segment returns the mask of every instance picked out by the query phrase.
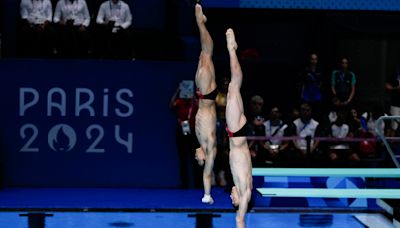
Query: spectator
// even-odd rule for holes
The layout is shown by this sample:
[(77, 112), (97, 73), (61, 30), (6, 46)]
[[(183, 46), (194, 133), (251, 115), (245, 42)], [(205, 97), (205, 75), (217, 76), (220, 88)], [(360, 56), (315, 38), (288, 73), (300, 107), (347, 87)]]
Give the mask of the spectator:
[(87, 57), (88, 53), (89, 38), (88, 27), (90, 23), (90, 17), (87, 5), (85, 0), (61, 0), (57, 3), (55, 11), (53, 22), (58, 24), (58, 31), (59, 39), (58, 37), (59, 54), (63, 57)]
[(283, 117), (285, 117), (284, 122), (289, 123), (293, 122), (295, 120), (300, 117), (300, 112), (299, 107), (295, 106), (291, 107), (289, 112), (288, 114)]
[[(265, 140), (260, 140), (256, 139), (258, 140), (249, 140), (248, 143), (249, 151), (250, 149), (251, 160), (254, 167), (263, 167), (265, 164), (266, 157), (265, 156), (265, 152), (266, 154), (264, 147)], [(247, 123), (247, 136), (265, 136), (265, 134), (264, 117), (260, 116), (256, 116), (256, 117)]]
[(18, 39), (19, 54), (18, 55), (22, 57), (50, 57), (54, 54), (54, 50), (55, 46), (53, 41), (55, 34), (51, 24), (53, 14), (52, 7), (50, 0), (22, 0), (20, 4), (20, 12), (21, 20)]
[(338, 112), (345, 110), (342, 105), (338, 104), (340, 103), (339, 99), (335, 96), (333, 96), (332, 99), (332, 101), (329, 108), (327, 113), (325, 114), (320, 122), (322, 125), (324, 133), (325, 132), (329, 133), (331, 130), (330, 128), (333, 123), (337, 120)]
[(223, 77), (220, 83), (217, 96), (215, 101), (216, 105), (217, 117), (217, 127), (216, 131), (217, 139), (217, 150), (218, 152), (216, 156), (215, 165), (215, 173), (217, 173), (217, 181), (218, 185), (222, 186), (226, 186), (228, 184), (227, 181), (232, 182), (231, 178), (229, 178), (230, 174), (229, 167), (229, 146), (228, 144), (229, 140), (225, 129), (226, 125), (226, 120), (225, 115), (227, 100), (227, 94), (228, 86), (231, 79), (227, 77)]
[(370, 111), (365, 112), (361, 115), (362, 119), (361, 120), (362, 126), (365, 131), (369, 132), (375, 136), (377, 136), (375, 129), (378, 128), (383, 132), (385, 133), (385, 123), (383, 120), (380, 125), (380, 126), (377, 127), (376, 124), (376, 120), (377, 122), (378, 118), (384, 115), (385, 115), (381, 108), (380, 108), (376, 106), (373, 106), (368, 109)]
[(246, 118), (250, 120), (252, 120), (256, 117), (259, 116), (264, 117), (264, 100), (261, 96), (257, 95), (255, 95), (251, 97), (249, 108), (249, 112), (247, 114)]
[[(303, 103), (300, 107), (300, 117), (292, 122), (290, 129), (291, 135), (301, 137), (306, 139), (301, 139), (292, 140), (291, 151), (286, 155), (290, 157), (285, 158), (292, 164), (304, 166), (305, 165), (317, 165), (315, 164), (308, 164), (311, 160), (315, 160), (320, 156), (318, 149), (319, 141), (311, 138), (321, 135), (319, 123), (312, 118), (312, 107), (307, 103)], [(306, 140), (309, 136), (309, 146)]]
[[(265, 130), (265, 136), (270, 137), (281, 137), (286, 136), (286, 130), (288, 126), (282, 121), (281, 117), (281, 113), (278, 107), (274, 106), (270, 111), (269, 120), (264, 122)], [(288, 146), (288, 143), (284, 143), (281, 139), (269, 139), (265, 141), (263, 146), (266, 150), (266, 161), (272, 164), (280, 160), (282, 156), (281, 152), (286, 150)]]
[[(389, 110), (390, 115), (395, 116), (400, 116), (400, 72), (398, 71), (395, 75), (388, 80), (386, 81), (385, 86), (386, 91), (390, 94), (390, 99), (391, 97), (390, 104), (390, 112)], [(391, 127), (389, 132), (389, 136), (394, 136), (398, 129), (399, 124), (398, 121), (400, 120), (392, 120), (391, 123)]]
[(332, 74), (331, 81), (331, 86), (332, 94), (338, 98), (338, 102), (337, 105), (341, 106), (349, 110), (354, 98), (355, 94), (356, 77), (354, 73), (349, 70), (349, 62), (347, 58), (342, 58), (340, 68), (339, 70), (334, 70)]
[(353, 108), (350, 111), (350, 117), (348, 122), (350, 127), (350, 131), (352, 132), (354, 136), (358, 136), (362, 130), (361, 120), (359, 115), (357, 109)]
[[(248, 132), (247, 136), (265, 136), (265, 130), (263, 124), (265, 118), (264, 117), (263, 109), (264, 105), (264, 100), (260, 95), (255, 95), (251, 97), (248, 112), (246, 112), (246, 119), (250, 121), (246, 122)], [(263, 166), (265, 159), (265, 151), (263, 146), (264, 142), (259, 140), (249, 140), (248, 143), (251, 155), (252, 163), (256, 166)]]
[(177, 114), (176, 142), (180, 163), (181, 187), (184, 188), (194, 187), (198, 188), (202, 186), (201, 178), (202, 174), (201, 168), (197, 166), (196, 162), (193, 158), (194, 151), (197, 149), (198, 142), (195, 133), (195, 117), (198, 106), (198, 101), (195, 97), (193, 88), (189, 93), (184, 91), (183, 87), (186, 87), (182, 81), (172, 97), (170, 103), (170, 108)]
[(381, 108), (376, 106), (372, 106), (369, 110), (361, 115), (360, 121), (362, 127), (358, 136), (362, 138), (367, 138), (367, 140), (361, 141), (358, 145), (357, 149), (360, 157), (365, 158), (376, 157), (380, 151), (384, 144), (368, 140), (368, 139), (373, 139), (377, 137), (377, 134), (375, 130), (379, 128), (381, 132), (385, 132), (385, 123), (383, 120), (378, 127), (376, 122), (378, 118), (384, 114)]
[(99, 36), (98, 34), (100, 45), (100, 57), (118, 58), (128, 59), (132, 57), (132, 45), (130, 41), (131, 33), (130, 29), (132, 22), (132, 17), (129, 5), (121, 0), (109, 0), (102, 3), (99, 9), (96, 21), (99, 25)]
[[(357, 161), (361, 160), (360, 159), (357, 154), (351, 148), (349, 142), (337, 142), (329, 142), (330, 146), (329, 147), (329, 159), (334, 162), (340, 158), (346, 160)], [(347, 114), (346, 110), (340, 110), (337, 115), (337, 119), (331, 125), (329, 133), (329, 136), (335, 138), (339, 138), (354, 137), (350, 127), (347, 123)]]
[(309, 65), (305, 67), (305, 68), (300, 74), (300, 93), (301, 101), (309, 103), (313, 107), (315, 119), (319, 121), (321, 120), (324, 109), (323, 108), (323, 96), (322, 89), (323, 75), (318, 65), (318, 55), (314, 53), (310, 55), (309, 61)]

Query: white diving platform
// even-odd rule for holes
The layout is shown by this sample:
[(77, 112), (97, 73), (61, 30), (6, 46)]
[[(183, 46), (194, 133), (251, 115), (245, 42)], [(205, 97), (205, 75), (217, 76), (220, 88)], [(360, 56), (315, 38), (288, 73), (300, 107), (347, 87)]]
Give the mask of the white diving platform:
[(400, 168), (252, 168), (252, 176), (267, 176), (271, 177), (276, 176), (299, 176), (322, 177), (326, 176), (333, 177), (360, 177), (383, 178), (400, 178)]
[(400, 199), (400, 189), (338, 189), (316, 188), (257, 188), (257, 191), (264, 197), (307, 197), (330, 198), (369, 198), (392, 199)]

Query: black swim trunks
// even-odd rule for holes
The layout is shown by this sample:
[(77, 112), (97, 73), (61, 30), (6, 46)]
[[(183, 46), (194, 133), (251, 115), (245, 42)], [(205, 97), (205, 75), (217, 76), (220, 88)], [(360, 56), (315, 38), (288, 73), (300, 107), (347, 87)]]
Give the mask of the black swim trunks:
[(236, 132), (231, 132), (227, 126), (226, 125), (226, 130), (228, 134), (229, 137), (240, 137), (247, 136), (248, 130), (247, 126), (248, 125), (244, 124), (241, 129)]
[(202, 93), (198, 90), (197, 89), (197, 94), (199, 98), (200, 99), (215, 100), (217, 96), (218, 92), (217, 88), (215, 89), (211, 92), (210, 93), (205, 95), (201, 94)]

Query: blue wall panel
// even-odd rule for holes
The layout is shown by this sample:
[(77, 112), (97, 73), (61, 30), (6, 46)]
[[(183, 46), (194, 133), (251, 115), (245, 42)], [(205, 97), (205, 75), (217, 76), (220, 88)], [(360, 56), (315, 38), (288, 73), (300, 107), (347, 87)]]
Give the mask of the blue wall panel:
[(240, 4), (240, 0), (202, 0), (201, 3), (203, 6), (208, 7), (217, 8), (221, 7), (226, 8), (237, 8)]
[(284, 0), (286, 1), (278, 0), (250, 0), (228, 1), (222, 0), (214, 1), (210, 0), (206, 0), (201, 3), (207, 7), (216, 7), (239, 8), (257, 8), (280, 9), (306, 9), (329, 10), (368, 10), (391, 11), (396, 11), (400, 10), (400, 0), (382, 0), (378, 1), (374, 0)]
[(44, 61), (0, 60), (0, 102), (1, 106), (0, 119), (0, 148), (6, 186), (81, 186), (173, 187), (179, 186), (178, 164), (175, 146), (175, 116), (169, 109), (169, 101), (180, 79), (193, 79), (197, 63), (160, 62), (76, 61)]
[(240, 7), (245, 8), (265, 8), (288, 9), (313, 9), (336, 10), (377, 10), (392, 11), (396, 11), (400, 10), (400, 1), (396, 0), (383, 0), (379, 1), (373, 0), (317, 0), (319, 1), (311, 0), (288, 0), (284, 1), (274, 0), (240, 0)]

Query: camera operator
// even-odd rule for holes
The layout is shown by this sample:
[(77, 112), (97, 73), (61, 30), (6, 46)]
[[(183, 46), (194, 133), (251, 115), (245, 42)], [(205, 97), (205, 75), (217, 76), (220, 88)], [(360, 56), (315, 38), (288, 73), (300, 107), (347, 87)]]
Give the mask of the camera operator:
[(170, 104), (170, 108), (177, 114), (176, 142), (180, 163), (181, 187), (184, 188), (188, 188), (192, 187), (201, 188), (202, 172), (201, 167), (196, 164), (196, 160), (194, 159), (194, 152), (199, 146), (195, 132), (195, 118), (198, 107), (198, 100), (194, 95), (194, 81), (184, 80), (179, 85), (171, 99)]

